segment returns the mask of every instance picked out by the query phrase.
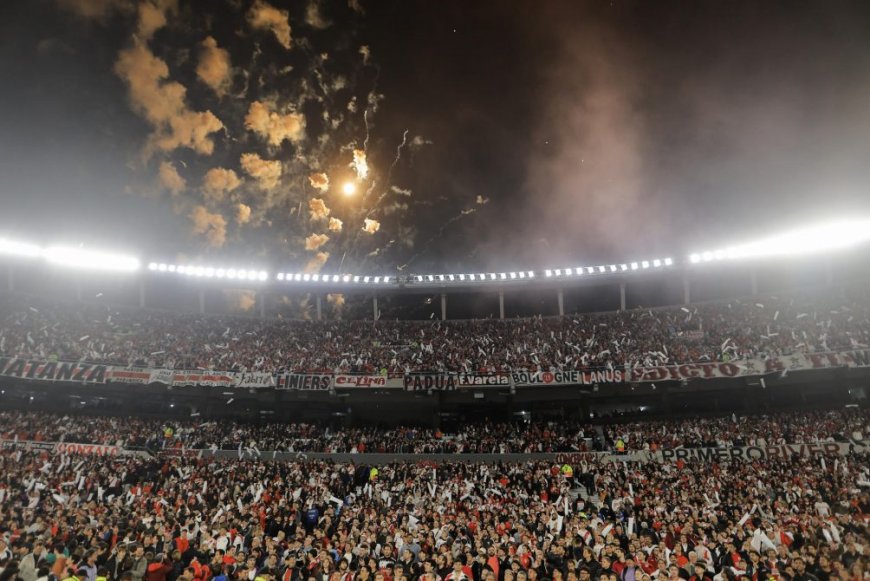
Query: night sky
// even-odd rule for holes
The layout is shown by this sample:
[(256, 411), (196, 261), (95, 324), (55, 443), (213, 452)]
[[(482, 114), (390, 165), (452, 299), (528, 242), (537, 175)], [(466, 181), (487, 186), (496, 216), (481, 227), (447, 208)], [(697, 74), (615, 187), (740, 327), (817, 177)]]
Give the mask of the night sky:
[[(782, 1), (688, 2), (650, 1), (572, 2), (313, 0), (33, 0), (0, 3), (0, 234), (37, 242), (69, 242), (132, 252), (145, 259), (254, 264), (282, 271), (396, 273), (531, 269), (675, 256), (830, 217), (853, 216), (870, 211), (870, 2)], [(365, 177), (352, 165), (355, 150), (366, 155), (369, 171)], [(329, 188), (315, 188), (320, 173), (328, 176)], [(356, 183), (357, 194), (345, 197), (342, 186)]]

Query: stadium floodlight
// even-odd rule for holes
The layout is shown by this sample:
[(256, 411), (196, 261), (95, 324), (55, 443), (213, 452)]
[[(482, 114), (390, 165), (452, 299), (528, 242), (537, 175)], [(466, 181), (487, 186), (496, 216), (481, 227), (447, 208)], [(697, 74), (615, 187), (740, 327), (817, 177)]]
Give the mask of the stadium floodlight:
[(586, 267), (587, 274), (595, 274), (596, 270), (595, 267), (593, 267), (589, 266), (591, 267)]
[(524, 279), (525, 277), (525, 272), (521, 271), (518, 273), (518, 277), (521, 279)]
[(545, 276), (547, 277), (551, 277), (553, 274), (551, 270), (545, 270)]
[(561, 276), (562, 274), (562, 273), (561, 269), (555, 269), (554, 271), (554, 275), (557, 276)]
[(505, 273), (499, 273), (498, 275), (499, 279), (503, 280), (507, 279), (507, 274)]
[(490, 280), (496, 280), (496, 274), (494, 273), (489, 273)]
[(672, 266), (673, 264), (673, 259), (671, 258), (665, 258), (664, 261), (664, 265), (667, 266)]
[(476, 275), (474, 274), (469, 274), (469, 278), (471, 281), (475, 281), (476, 279)]
[(167, 270), (167, 265), (163, 263), (161, 263), (157, 265), (157, 270), (161, 272), (166, 272)]
[(637, 262), (631, 262), (630, 265), (631, 270), (638, 270), (639, 266)]
[(648, 269), (650, 266), (650, 265), (649, 261), (642, 261), (641, 263), (641, 267), (644, 269)]
[(295, 273), (293, 277), (293, 280), (297, 282), (301, 281), (303, 276), (301, 273)]
[(205, 270), (205, 276), (211, 278), (215, 277), (215, 269), (212, 267), (207, 267)]
[(4, 254), (31, 258), (35, 258), (41, 256), (43, 251), (39, 246), (32, 244), (4, 239), (0, 238), (0, 254)]
[(226, 270), (226, 277), (229, 279), (235, 279), (237, 276), (237, 270), (231, 268)]
[(148, 264), (148, 270), (154, 271), (157, 270), (158, 266), (157, 263), (152, 262)]
[(379, 284), (381, 279), (381, 277), (379, 276), (375, 276), (373, 280), (373, 281), (375, 284)]
[(575, 269), (576, 275), (578, 275), (579, 276), (584, 274), (584, 270), (583, 267), (578, 267)]
[(237, 270), (237, 278), (241, 280), (245, 280), (248, 279), (248, 275), (249, 275), (248, 271), (243, 270), (239, 270), (238, 272)]
[(662, 261), (659, 259), (654, 259), (652, 263), (653, 263), (653, 266), (657, 268), (662, 266)]
[(350, 282), (351, 278), (350, 275), (343, 275), (342, 280), (345, 284), (346, 283)]
[[(214, 273), (217, 278), (224, 278), (224, 277), (226, 273), (225, 269), (221, 268), (216, 268), (218, 269), (215, 269)], [(281, 274), (279, 280), (283, 280), (283, 274)]]
[(516, 279), (517, 277), (517, 273), (515, 272), (511, 272), (510, 271), (509, 276), (512, 279)]
[[(366, 284), (370, 282), (371, 278), (370, 276), (364, 276), (363, 279), (363, 283), (367, 283)], [(430, 279), (431, 281), (431, 276)]]
[(534, 271), (528, 271), (528, 277), (530, 278), (534, 278), (535, 276), (535, 275)]
[[(355, 283), (359, 283), (360, 281), (360, 276), (357, 275), (353, 277), (353, 282)], [(417, 278), (419, 282), (420, 281), (422, 280), (422, 277), (418, 276)]]
[(449, 274), (448, 276), (448, 280), (452, 282), (455, 281), (455, 275), (453, 274)]
[(177, 267), (173, 264), (169, 264), (166, 269), (170, 272), (176, 272)]
[(624, 264), (620, 264), (620, 270), (622, 271), (626, 271), (629, 269), (628, 265), (623, 263)]
[(132, 256), (88, 250), (81, 248), (62, 246), (53, 246), (44, 250), (42, 254), (48, 262), (64, 267), (122, 272), (130, 272), (138, 270), (140, 266), (139, 260)]
[(268, 277), (268, 272), (264, 271), (259, 271), (257, 277), (258, 281), (266, 281)]
[(320, 276), (321, 275), (314, 273), (316, 274), (312, 274), (311, 278), (313, 282), (319, 282)]
[(819, 253), (852, 247), (870, 240), (870, 218), (834, 221), (796, 229), (748, 243), (726, 247), (725, 249), (697, 253), (690, 255), (690, 262), (695, 263), (702, 261), (732, 259), (750, 259), (775, 256), (788, 256)]
[(438, 274), (440, 275), (436, 275), (437, 280), (441, 282), (442, 282), (446, 279), (445, 278), (443, 274)]
[(597, 267), (599, 273), (603, 273), (606, 271), (606, 267), (602, 265), (601, 265)]
[(610, 266), (609, 264), (609, 270), (612, 272), (616, 272), (618, 268), (616, 265), (611, 264)]
[(458, 276), (460, 281), (464, 281), (465, 279), (465, 275), (463, 274), (459, 274)]
[(307, 273), (304, 273), (302, 277), (303, 281), (307, 282), (311, 280), (311, 275)]
[[(284, 280), (284, 273), (278, 273), (277, 276), (277, 280), (282, 281)], [(218, 275), (219, 277), (222, 275)]]

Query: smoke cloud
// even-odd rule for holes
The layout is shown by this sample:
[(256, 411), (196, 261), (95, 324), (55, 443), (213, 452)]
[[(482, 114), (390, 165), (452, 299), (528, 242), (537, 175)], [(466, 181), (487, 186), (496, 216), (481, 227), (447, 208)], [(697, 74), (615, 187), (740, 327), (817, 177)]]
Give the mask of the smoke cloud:
[(193, 234), (204, 235), (209, 245), (213, 247), (222, 247), (226, 240), (226, 231), (227, 223), (225, 219), (222, 215), (209, 212), (203, 205), (196, 205), (189, 215), (192, 225)]
[(355, 149), (353, 152), (353, 161), (351, 164), (357, 175), (358, 179), (363, 180), (367, 177), (369, 169), (367, 162), (366, 151), (359, 149)]
[(291, 49), (291, 28), (289, 22), (289, 15), (288, 11), (278, 9), (274, 7), (262, 0), (257, 0), (250, 9), (248, 13), (248, 21), (253, 29), (270, 31), (279, 43), (286, 49)]
[(410, 197), (412, 194), (412, 190), (408, 189), (403, 189), (396, 186), (392, 186), (391, 191), (399, 195), (401, 195)]
[(268, 105), (259, 101), (255, 101), (250, 105), (248, 113), (245, 118), (245, 127), (265, 139), (270, 145), (278, 146), (285, 140), (293, 142), (301, 140), (304, 135), (305, 120), (303, 114), (292, 112), (283, 115), (273, 111)]
[(202, 42), (196, 72), (198, 77), (220, 97), (224, 96), (230, 88), (232, 71), (229, 52), (225, 49), (218, 47), (217, 40), (210, 36)]
[(224, 198), (225, 194), (234, 190), (242, 184), (242, 180), (238, 176), (233, 170), (218, 167), (208, 170), (203, 179), (202, 189), (207, 201), (214, 203), (220, 203)]
[(323, 173), (314, 173), (309, 176), (309, 181), (312, 187), (318, 189), (322, 192), (326, 192), (329, 188), (329, 179), (327, 174)]
[(325, 29), (332, 25), (332, 22), (325, 18), (323, 16), (320, 9), (320, 2), (317, 0), (309, 0), (309, 1), (306, 7), (305, 20), (306, 24), (314, 29), (321, 30)]
[(476, 204), (480, 205), (484, 205), (488, 203), (489, 202), (489, 198), (481, 195), (477, 195), (475, 202)]
[(328, 260), (330, 255), (328, 252), (321, 251), (316, 254), (306, 265), (303, 270), (304, 273), (318, 273), (322, 268)]
[(309, 205), (310, 215), (312, 220), (318, 220), (327, 218), (330, 214), (330, 209), (326, 205), (323, 199), (317, 198), (313, 198), (309, 200)]
[(345, 305), (345, 295), (340, 293), (329, 293), (326, 298), (328, 303), (332, 304), (334, 310), (340, 312)]
[(251, 217), (251, 207), (243, 203), (238, 203), (236, 206), (236, 222), (240, 225), (246, 224), (250, 221)]
[(343, 222), (339, 219), (334, 217), (330, 217), (328, 225), (328, 229), (333, 232), (341, 232), (343, 228)]
[(128, 0), (57, 0), (58, 6), (88, 20), (103, 21), (114, 12), (128, 9), (130, 6)]
[(156, 148), (165, 151), (170, 151), (183, 146), (203, 155), (210, 155), (215, 148), (211, 135), (224, 127), (222, 122), (209, 111), (195, 112), (188, 109), (185, 103), (186, 90), (179, 82), (169, 81), (169, 70), (166, 63), (154, 55), (146, 45), (135, 40), (133, 46), (121, 51), (115, 65), (115, 73), (128, 84), (130, 98), (133, 109), (147, 119), (154, 129), (145, 151)]
[(313, 251), (318, 249), (329, 241), (329, 236), (325, 234), (312, 234), (305, 239), (305, 249), (309, 251)]
[(280, 161), (274, 160), (265, 160), (255, 153), (246, 153), (241, 156), (240, 161), (242, 168), (247, 174), (255, 179), (259, 187), (264, 190), (270, 190), (274, 189), (279, 185), (282, 174), (282, 166)]
[(366, 218), (364, 221), (364, 225), (362, 229), (365, 232), (369, 234), (373, 234), (377, 232), (380, 228), (380, 224), (377, 220)]
[(177, 0), (145, 0), (139, 4), (138, 11), (139, 22), (138, 22), (137, 37), (139, 41), (146, 42), (151, 39), (156, 31), (164, 27), (167, 23), (167, 12), (177, 14), (178, 10)]
[(173, 195), (177, 195), (186, 189), (186, 181), (178, 172), (173, 163), (166, 161), (162, 161), (159, 167), (158, 176), (161, 185)]
[(223, 290), (223, 293), (227, 304), (231, 310), (239, 312), (249, 312), (257, 305), (256, 292), (252, 290), (230, 289)]

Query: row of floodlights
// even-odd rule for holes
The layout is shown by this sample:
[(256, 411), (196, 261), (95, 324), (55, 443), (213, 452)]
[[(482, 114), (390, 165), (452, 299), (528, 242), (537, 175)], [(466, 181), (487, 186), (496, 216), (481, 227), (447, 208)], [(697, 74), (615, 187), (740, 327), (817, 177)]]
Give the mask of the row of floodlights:
[(545, 277), (567, 277), (574, 276), (604, 274), (642, 270), (653, 268), (671, 267), (674, 263), (672, 258), (646, 260), (638, 262), (583, 267), (571, 267), (563, 269), (549, 269), (544, 271)]
[(220, 268), (204, 266), (192, 266), (158, 263), (151, 262), (148, 266), (149, 271), (176, 273), (196, 277), (258, 281), (266, 281), (269, 274), (265, 271), (250, 270), (229, 268)]
[(279, 273), (276, 278), (280, 281), (291, 282), (306, 282), (362, 284), (388, 284), (397, 282), (396, 277), (384, 276), (371, 276), (327, 274), (293, 273)]
[(535, 275), (534, 271), (520, 271), (518, 272), (487, 273), (471, 274), (442, 274), (414, 275), (412, 279), (416, 282), (444, 282), (487, 281), (525, 279), (534, 279)]
[(139, 260), (132, 256), (96, 251), (80, 247), (56, 245), (43, 248), (37, 245), (0, 238), (0, 254), (36, 259), (41, 258), (52, 264), (63, 267), (109, 271), (130, 272), (137, 270), (140, 266)]

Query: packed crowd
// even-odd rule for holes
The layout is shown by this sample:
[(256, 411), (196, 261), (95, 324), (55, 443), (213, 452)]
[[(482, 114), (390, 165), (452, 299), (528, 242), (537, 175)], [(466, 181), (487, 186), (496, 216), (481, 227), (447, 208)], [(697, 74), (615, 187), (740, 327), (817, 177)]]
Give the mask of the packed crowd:
[(431, 454), (503, 453), (558, 453), (617, 449), (628, 451), (704, 447), (759, 446), (786, 444), (863, 441), (870, 427), (870, 410), (854, 408), (829, 411), (798, 412), (767, 415), (711, 417), (702, 419), (668, 420), (628, 423), (579, 424), (564, 422), (524, 422), (467, 424), (454, 431), (415, 427), (365, 427), (332, 429), (311, 424), (287, 423), (242, 423), (225, 420), (216, 421), (143, 419), (131, 417), (73, 416), (11, 411), (0, 412), (0, 439), (119, 445), (123, 447), (144, 447), (154, 450), (170, 448), (235, 450), (239, 448), (267, 451), (352, 453), (370, 452)]
[(256, 457), (221, 461), (192, 454), (170, 455), (77, 456), (10, 447), (0, 450), (0, 581), (575, 581), (766, 581), (860, 581), (867, 578), (867, 517), (870, 506), (869, 458), (859, 453), (827, 458), (793, 456), (761, 461), (701, 464), (691, 460), (673, 464), (606, 462), (586, 456), (569, 465), (540, 462), (481, 464), (453, 459), (445, 463), (336, 464), (319, 461), (274, 462)]
[(0, 298), (0, 355), (51, 360), (83, 361), (153, 367), (258, 371), (278, 370), (386, 373), (421, 371), (493, 372), (513, 370), (568, 370), (726, 360), (867, 347), (870, 343), (870, 303), (867, 298), (851, 299), (833, 297), (783, 296), (702, 305), (545, 319), (489, 320), (447, 322), (433, 321), (335, 321), (321, 322), (213, 316), (43, 302), (31, 297), (7, 296)]

